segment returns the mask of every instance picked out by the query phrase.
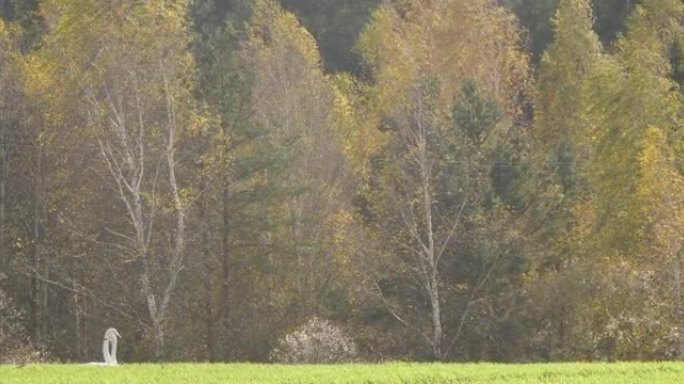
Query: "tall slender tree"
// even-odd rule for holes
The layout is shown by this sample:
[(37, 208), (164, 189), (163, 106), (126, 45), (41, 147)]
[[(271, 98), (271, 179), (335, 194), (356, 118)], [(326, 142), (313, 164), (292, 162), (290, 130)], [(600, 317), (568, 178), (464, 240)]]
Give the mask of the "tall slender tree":
[(345, 159), (342, 154), (335, 110), (337, 94), (332, 82), (323, 72), (321, 60), (315, 40), (299, 23), (294, 16), (272, 1), (258, 1), (250, 28), (250, 37), (243, 51), (243, 63), (254, 78), (252, 98), (256, 122), (268, 131), (269, 138), (275, 147), (286, 148), (287, 167), (283, 168), (280, 175), (268, 175), (269, 179), (278, 180), (288, 193), (278, 210), (281, 218), (285, 218), (284, 226), (278, 231), (272, 232), (272, 239), (279, 243), (281, 262), (293, 258), (295, 270), (301, 274), (294, 288), (297, 292), (292, 306), (298, 308), (299, 320), (319, 311), (319, 295), (325, 292), (334, 256), (331, 252), (330, 219), (347, 205), (342, 181), (346, 171)]
[[(435, 359), (444, 359), (455, 352), (468, 353), (459, 343), (463, 338), (475, 298), (481, 296), (485, 284), (504, 259), (500, 246), (506, 241), (507, 210), (493, 200), (490, 177), (492, 148), (501, 142), (522, 112), (521, 103), (527, 92), (527, 58), (521, 49), (518, 26), (510, 14), (489, 2), (429, 1), (417, 3), (397, 3), (380, 6), (360, 40), (359, 46), (374, 82), (370, 95), (377, 119), (377, 129), (385, 131), (388, 138), (376, 155), (365, 193), (368, 228), (382, 244), (381, 271), (375, 277), (377, 293), (394, 319), (415, 332), (428, 348), (428, 355)], [(484, 223), (489, 223), (501, 242), (488, 242)], [(470, 42), (476, 37), (487, 44), (474, 50)]]
[[(561, 0), (553, 20), (554, 40), (541, 58), (534, 113), (534, 137), (537, 144), (535, 155), (538, 169), (543, 171), (538, 179), (540, 195), (536, 202), (536, 214), (533, 221), (538, 241), (544, 246), (540, 249), (539, 272), (544, 278), (539, 280), (538, 290), (546, 290), (548, 284), (563, 284), (582, 267), (587, 251), (583, 246), (587, 243), (581, 239), (589, 234), (589, 226), (586, 218), (591, 216), (590, 202), (591, 192), (587, 172), (592, 160), (593, 143), (592, 139), (594, 121), (590, 120), (589, 111), (594, 102), (589, 91), (593, 84), (593, 76), (603, 57), (602, 48), (597, 35), (593, 31), (593, 15), (590, 2), (583, 0)], [(572, 313), (579, 313), (574, 307), (582, 303), (569, 300), (575, 296), (569, 295), (567, 300), (557, 301), (551, 300), (543, 310), (549, 314), (546, 327), (553, 327), (548, 342), (553, 345), (559, 355), (572, 353), (568, 347), (579, 342), (574, 337)], [(583, 289), (579, 286), (562, 288), (567, 291)]]
[[(139, 286), (146, 308), (149, 328), (154, 344), (155, 357), (160, 358), (164, 354), (166, 321), (183, 265), (185, 250), (187, 211), (194, 192), (185, 186), (180, 169), (183, 157), (180, 153), (182, 140), (188, 135), (197, 119), (190, 92), (193, 80), (193, 60), (186, 48), (189, 38), (185, 24), (185, 3), (152, 1), (141, 4), (106, 2), (45, 2), (46, 19), (54, 20), (50, 32), (45, 38), (45, 45), (32, 59), (29, 73), (34, 91), (45, 107), (44, 114), (62, 117), (50, 121), (54, 132), (64, 129), (63, 124), (72, 124), (77, 127), (73, 134), (80, 136), (81, 144), (94, 150), (99, 156), (101, 169), (94, 171), (111, 186), (111, 199), (119, 209), (110, 213), (116, 217), (117, 225), (103, 224), (111, 236), (109, 242), (117, 247), (118, 264), (129, 262), (135, 266)], [(59, 93), (50, 94), (52, 89), (62, 89)]]

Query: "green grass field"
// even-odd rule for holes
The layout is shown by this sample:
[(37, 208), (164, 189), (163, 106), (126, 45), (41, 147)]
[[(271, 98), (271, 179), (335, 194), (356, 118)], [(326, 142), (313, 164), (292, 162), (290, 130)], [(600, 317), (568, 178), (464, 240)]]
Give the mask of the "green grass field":
[(315, 384), (333, 383), (344, 384), (394, 383), (399, 384), (438, 383), (561, 383), (566, 384), (603, 383), (684, 383), (684, 363), (543, 364), (517, 365), (487, 364), (419, 364), (397, 363), (376, 365), (296, 366), (239, 364), (224, 365), (220, 364), (126, 364), (116, 367), (105, 367), (78, 365), (54, 365), (0, 366), (0, 384), (143, 384), (170, 383), (216, 384), (251, 383), (280, 384), (310, 383)]

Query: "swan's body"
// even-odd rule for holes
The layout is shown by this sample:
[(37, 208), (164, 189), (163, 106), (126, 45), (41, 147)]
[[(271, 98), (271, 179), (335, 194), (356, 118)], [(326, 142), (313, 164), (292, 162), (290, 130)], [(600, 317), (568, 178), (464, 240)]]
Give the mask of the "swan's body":
[(121, 337), (117, 330), (114, 328), (109, 328), (105, 333), (102, 348), (104, 362), (93, 362), (88, 364), (93, 365), (104, 365), (108, 366), (115, 365), (119, 365), (116, 357), (117, 345), (117, 338)]

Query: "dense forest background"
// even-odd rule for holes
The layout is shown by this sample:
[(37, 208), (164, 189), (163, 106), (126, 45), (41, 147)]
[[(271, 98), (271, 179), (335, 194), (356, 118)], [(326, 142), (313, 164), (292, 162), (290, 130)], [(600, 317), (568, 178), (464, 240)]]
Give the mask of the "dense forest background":
[(268, 361), (281, 338), (314, 318), (327, 319), (355, 342), (359, 360), (535, 361), (566, 360), (684, 359), (684, 305), (682, 251), (684, 228), (684, 3), (676, 0), (481, 0), (0, 0), (0, 354), (73, 361), (96, 360), (105, 328), (115, 325), (123, 336), (119, 360)]

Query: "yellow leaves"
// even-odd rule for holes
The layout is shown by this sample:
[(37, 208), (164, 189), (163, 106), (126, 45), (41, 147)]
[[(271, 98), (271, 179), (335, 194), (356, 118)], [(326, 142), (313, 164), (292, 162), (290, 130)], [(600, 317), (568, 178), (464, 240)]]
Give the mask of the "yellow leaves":
[(358, 285), (355, 289), (361, 289), (363, 280), (367, 275), (368, 270), (366, 269), (371, 260), (366, 260), (364, 256), (376, 253), (370, 250), (376, 242), (373, 239), (369, 238), (370, 234), (366, 231), (351, 209), (340, 209), (330, 214), (326, 219), (325, 225), (331, 233), (330, 240), (332, 246), (331, 252), (334, 256), (336, 271), (344, 281), (356, 281)]
[(249, 43), (252, 47), (254, 52), (263, 55), (262, 60), (279, 54), (278, 50), (284, 49), (301, 55), (310, 66), (320, 66), (320, 57), (315, 39), (311, 35), (298, 21), (294, 14), (283, 10), (280, 6), (271, 0), (258, 0), (254, 7)]
[(663, 158), (664, 142), (664, 137), (660, 129), (653, 127), (647, 127), (645, 137), (645, 143), (639, 155), (640, 173), (641, 179), (638, 188), (638, 196), (643, 202), (644, 212), (649, 222), (654, 220), (652, 208), (661, 205), (663, 197), (662, 193), (669, 194), (668, 191), (671, 181), (667, 176), (669, 164), (667, 160)]
[(619, 40), (615, 55), (601, 57), (596, 63), (584, 91), (590, 98), (587, 111), (588, 120), (592, 121), (591, 142), (595, 156), (591, 160), (591, 170), (588, 174), (598, 215), (596, 219), (598, 232), (592, 237), (599, 238), (596, 250), (617, 249), (624, 256), (657, 258), (667, 256), (673, 239), (683, 232), (680, 223), (684, 211), (682, 178), (675, 159), (675, 151), (679, 145), (680, 119), (682, 103), (680, 94), (671, 78), (669, 56), (666, 48), (671, 35), (671, 19), (681, 16), (682, 8), (669, 0), (648, 0), (636, 8), (630, 20), (627, 34)]
[(355, 174), (365, 180), (370, 175), (369, 162), (371, 157), (379, 152), (386, 144), (387, 138), (377, 127), (378, 116), (374, 105), (370, 102), (367, 89), (363, 89), (363, 86), (347, 75), (337, 75), (332, 79), (334, 87), (334, 98), (331, 124), (336, 127), (342, 146), (342, 150)]
[(192, 114), (189, 118), (188, 125), (188, 133), (192, 136), (202, 135), (200, 134), (207, 132), (212, 125), (216, 125), (215, 118), (206, 107), (196, 113)]
[[(28, 60), (28, 72), (38, 87), (48, 82), (47, 77), (54, 79), (50, 89), (72, 89), (70, 96), (85, 102), (83, 92), (92, 91), (95, 84), (104, 82), (123, 83), (125, 78), (139, 76), (161, 82), (160, 76), (165, 75), (179, 79), (187, 78), (180, 71), (193, 71), (191, 57), (187, 50), (189, 39), (185, 26), (183, 2), (152, 1), (143, 3), (134, 3), (123, 1), (104, 1), (82, 0), (65, 1), (47, 0), (41, 10), (56, 18), (54, 28), (44, 37), (44, 48), (32, 55)], [(137, 85), (142, 93), (146, 85), (140, 80)]]
[(30, 93), (36, 94), (46, 92), (53, 87), (54, 80), (56, 79), (56, 69), (53, 63), (46, 60), (41, 55), (31, 55), (26, 58), (23, 66), (27, 81), (27, 86)]
[(643, 149), (639, 158), (642, 168), (651, 169), (653, 165), (660, 163), (662, 154), (661, 151), (665, 143), (665, 136), (659, 128), (651, 126), (646, 129)]
[[(473, 81), (485, 93), (491, 96), (504, 110), (504, 121), (511, 121), (522, 113), (520, 100), (528, 98), (530, 92), (531, 76), (527, 55), (521, 44), (520, 29), (511, 13), (487, 0), (447, 0), (403, 3), (384, 3), (373, 14), (372, 21), (360, 36), (357, 48), (370, 72), (373, 84), (357, 93), (351, 99), (362, 100), (354, 105), (359, 116), (357, 126), (363, 140), (372, 140), (374, 149), (363, 151), (348, 144), (345, 148), (355, 150), (355, 157), (362, 162), (353, 164), (365, 176), (370, 168), (369, 161), (382, 150), (388, 136), (393, 136), (386, 123), (398, 116), (409, 116), (416, 108), (417, 95), (425, 96), (424, 101), (429, 101), (429, 119), (437, 126), (450, 127), (451, 110), (466, 81)], [(366, 142), (350, 140), (361, 146)]]
[(179, 194), (181, 201), (181, 205), (182, 207), (186, 207), (190, 205), (193, 200), (197, 197), (197, 192), (195, 188), (190, 187), (186, 187), (184, 188), (180, 188), (179, 190)]
[[(355, 128), (355, 119), (354, 110), (349, 100), (345, 94), (336, 88), (332, 89), (334, 93), (333, 106), (330, 121), (337, 129), (342, 138), (342, 144), (344, 152), (349, 156), (352, 153), (358, 132)], [(346, 80), (341, 79), (337, 82), (342, 82)]]
[(288, 36), (292, 38), (291, 43), (293, 48), (294, 48), (311, 63), (316, 65), (320, 65), (320, 57), (315, 39), (311, 35), (304, 27), (300, 25), (293, 13), (285, 12), (280, 18), (276, 19), (275, 27), (276, 33), (282, 34), (282, 36)]
[(684, 229), (684, 180), (675, 166), (674, 152), (668, 143), (665, 133), (657, 127), (649, 126), (645, 131), (642, 149), (639, 155), (640, 175), (640, 183), (638, 189), (642, 219), (644, 223), (645, 235), (654, 240), (654, 245), (662, 250), (667, 255), (672, 252), (672, 241), (677, 241)]
[(367, 25), (359, 38), (355, 49), (363, 56), (365, 62), (373, 72), (378, 72), (384, 63), (381, 60), (391, 57), (388, 53), (382, 50), (390, 46), (390, 39), (397, 37), (392, 34), (386, 32), (393, 32), (392, 21), (393, 14), (390, 6), (385, 4), (378, 7), (373, 13), (372, 18), (372, 22)]
[(586, 111), (593, 105), (588, 93), (595, 87), (595, 72), (602, 57), (602, 49), (597, 36), (593, 31), (593, 18), (589, 0), (562, 0), (553, 21), (555, 26), (554, 32), (555, 38), (554, 42), (544, 54), (541, 62), (537, 96), (535, 102), (535, 111), (537, 127), (535, 134), (538, 140), (550, 151), (562, 140), (569, 140), (576, 146), (586, 145), (591, 132), (587, 127)]
[(15, 45), (16, 37), (16, 28), (11, 25), (7, 24), (0, 18), (0, 81), (6, 75), (14, 75), (15, 67), (20, 57)]
[(330, 219), (330, 226), (334, 229), (334, 233), (332, 237), (332, 241), (334, 245), (340, 246), (344, 245), (349, 241), (348, 237), (351, 229), (355, 223), (353, 213), (347, 210), (341, 210), (332, 215)]
[(683, 32), (679, 21), (684, 15), (684, 5), (679, 0), (649, 0), (637, 5), (629, 18), (626, 35), (618, 43), (618, 52), (627, 67), (633, 71), (640, 68), (656, 75), (665, 77), (670, 73), (669, 49), (673, 42)]
[(649, 126), (645, 132), (644, 143), (638, 158), (640, 166), (640, 171), (641, 181), (639, 188), (639, 194), (642, 198), (649, 199), (656, 199), (661, 201), (655, 202), (655, 206), (662, 205), (663, 200), (672, 199), (672, 194), (675, 188), (679, 188), (681, 182), (674, 167), (674, 157), (671, 148), (668, 146), (666, 137), (662, 130), (653, 126)]
[(444, 114), (460, 90), (462, 82), (469, 78), (477, 82), (512, 114), (519, 112), (517, 102), (521, 94), (527, 93), (529, 74), (528, 59), (520, 43), (520, 31), (513, 17), (501, 8), (483, 0), (469, 1), (451, 0), (436, 2), (427, 2), (406, 13), (400, 13), (391, 5), (383, 5), (373, 14), (373, 21), (365, 30), (359, 40), (358, 49), (372, 71), (378, 91), (379, 105), (383, 110), (401, 110), (414, 86), (427, 77), (434, 78), (442, 86), (437, 101)]
[(511, 14), (487, 1), (448, 0), (401, 4), (389, 3), (382, 5), (374, 12), (372, 20), (360, 37), (357, 48), (371, 72), (374, 83), (372, 89), (362, 90), (364, 103), (372, 107), (360, 106), (367, 111), (362, 121), (376, 125), (368, 129), (361, 127), (364, 132), (380, 131), (380, 123), (386, 117), (399, 115), (411, 109), (410, 105), (415, 99), (416, 87), (427, 82), (437, 85), (430, 97), (435, 120), (440, 121), (448, 120), (452, 104), (461, 91), (463, 82), (470, 79), (492, 96), (508, 112), (507, 117), (512, 119), (521, 113), (519, 98), (530, 93), (530, 73), (527, 56), (520, 43), (520, 30)]
[[(261, 0), (255, 6), (253, 19), (249, 31), (249, 38), (240, 51), (241, 66), (249, 77), (254, 79), (251, 89), (251, 97), (258, 124), (267, 130), (275, 143), (284, 143), (296, 138), (298, 148), (315, 147), (321, 152), (328, 151), (331, 158), (337, 150), (334, 134), (338, 134), (330, 124), (346, 115), (334, 112), (335, 94), (331, 81), (323, 73), (316, 45), (312, 37), (297, 21), (293, 15), (282, 10), (277, 3), (267, 0)], [(306, 153), (304, 161), (313, 161), (319, 153)]]

